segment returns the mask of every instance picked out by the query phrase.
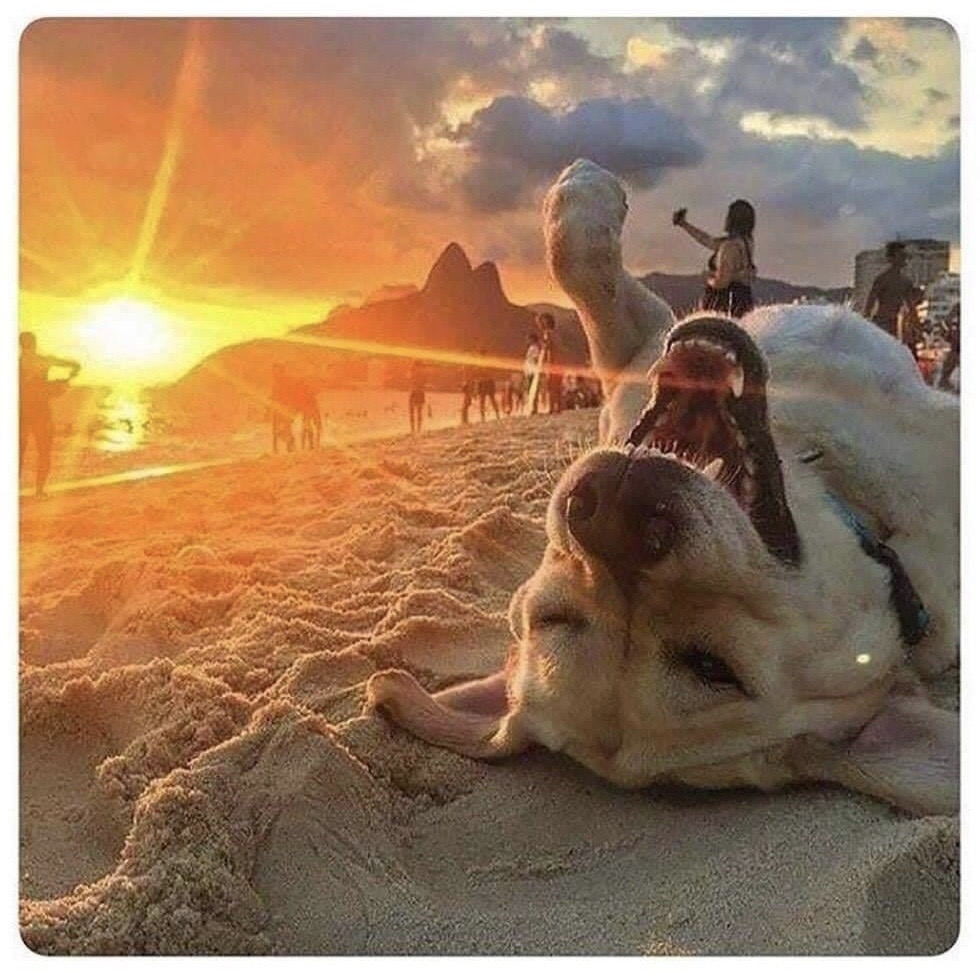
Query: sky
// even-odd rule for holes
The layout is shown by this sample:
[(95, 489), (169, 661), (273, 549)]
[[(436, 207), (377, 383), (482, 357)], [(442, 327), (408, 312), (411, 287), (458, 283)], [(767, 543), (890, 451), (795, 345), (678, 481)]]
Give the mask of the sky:
[(589, 157), (621, 176), (631, 197), (623, 254), (632, 270), (692, 273), (703, 267), (705, 253), (670, 224), (670, 213), (682, 205), (696, 224), (719, 233), (729, 201), (746, 196), (757, 208), (756, 258), (762, 275), (833, 287), (851, 283), (854, 253), (896, 236), (959, 239), (959, 46), (951, 29), (938, 19), (599, 19), (595, 20), (38, 20), (25, 31), (21, 44), (21, 327), (37, 330), (43, 349), (85, 357), (93, 380), (116, 378), (111, 336), (93, 310), (122, 298), (154, 309), (159, 327), (151, 361), (130, 355), (125, 367), (147, 382), (172, 380), (213, 348), (320, 319), (337, 303), (358, 303), (385, 285), (420, 283), (440, 250), (452, 239), (462, 244), (473, 261), (495, 260), (512, 301), (567, 300), (546, 278), (540, 223), (541, 196), (561, 168), (579, 156)]

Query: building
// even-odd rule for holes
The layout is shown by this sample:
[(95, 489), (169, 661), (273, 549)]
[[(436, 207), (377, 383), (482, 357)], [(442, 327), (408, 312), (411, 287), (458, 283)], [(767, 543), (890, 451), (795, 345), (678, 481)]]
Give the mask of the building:
[(928, 284), (925, 289), (925, 295), (921, 310), (923, 320), (930, 322), (937, 322), (945, 320), (948, 316), (954, 305), (960, 301), (960, 274), (946, 272)]
[[(948, 273), (950, 253), (950, 241), (926, 239), (901, 240), (904, 245), (907, 258), (905, 273), (916, 285), (924, 288), (942, 275)], [(862, 311), (874, 280), (887, 266), (884, 248), (858, 252), (855, 259), (853, 308)]]

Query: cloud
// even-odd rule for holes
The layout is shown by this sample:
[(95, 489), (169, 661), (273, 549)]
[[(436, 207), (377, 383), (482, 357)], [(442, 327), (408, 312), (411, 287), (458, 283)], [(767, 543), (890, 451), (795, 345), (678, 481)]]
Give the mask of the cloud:
[(921, 45), (916, 48), (916, 40), (907, 29), (909, 25), (893, 19), (857, 22), (863, 32), (851, 50), (849, 56), (855, 62), (873, 70), (882, 76), (910, 76), (922, 70), (923, 60), (911, 53), (910, 47), (922, 51)]
[[(897, 76), (913, 59), (956, 61), (955, 43), (939, 20), (910, 28), (896, 19), (883, 26), (823, 18), (640, 21), (612, 29), (583, 20), (363, 19), (204, 21), (207, 79), (197, 111), (189, 122), (150, 268), (167, 286), (267, 289), (272, 293), (323, 295), (418, 278), (448, 239), (462, 238), (477, 258), (490, 251), (506, 260), (505, 276), (542, 279), (536, 193), (578, 154), (591, 157), (629, 181), (638, 246), (651, 247), (651, 224), (668, 193), (712, 212), (738, 195), (750, 196), (766, 208), (773, 258), (792, 253), (800, 278), (834, 279), (845, 248), (892, 230), (894, 215), (913, 232), (954, 233), (955, 163), (868, 151), (825, 136), (848, 132), (874, 139), (882, 101), (899, 105), (890, 132), (921, 131), (910, 114), (928, 101), (938, 139), (956, 133), (956, 80), (927, 63), (919, 87)], [(94, 279), (126, 272), (164, 142), (174, 83), (188, 33), (187, 21), (132, 20), (42, 21), (27, 30), (22, 47), (23, 250), (59, 272), (79, 269)], [(753, 112), (773, 119), (769, 140), (742, 130), (740, 121)], [(814, 138), (789, 138), (794, 119), (813, 120)], [(819, 246), (789, 238), (802, 226), (819, 229)], [(915, 145), (931, 151), (931, 129)], [(837, 214), (855, 212), (844, 230)], [(912, 86), (915, 105), (900, 95)]]
[(858, 41), (851, 52), (851, 57), (857, 61), (875, 64), (880, 55), (880, 48), (876, 45), (866, 36), (862, 36)]
[(711, 103), (715, 109), (733, 116), (755, 111), (822, 118), (846, 129), (860, 129), (866, 125), (866, 87), (852, 65), (846, 62), (840, 48), (847, 21), (829, 18), (684, 18), (668, 20), (671, 32), (698, 45), (702, 42), (724, 42), (724, 54), (716, 65), (706, 64), (704, 68), (712, 92)]
[(789, 115), (819, 117), (846, 129), (860, 129), (866, 126), (865, 87), (853, 69), (837, 61), (825, 50), (811, 50), (805, 53), (784, 58), (763, 47), (743, 45), (725, 64), (715, 100), (740, 112), (754, 109)]
[(582, 102), (567, 111), (551, 111), (529, 98), (508, 96), (497, 99), (454, 132), (454, 138), (465, 145), (471, 162), (460, 183), (469, 206), (482, 211), (510, 210), (525, 200), (530, 192), (578, 157), (587, 157), (639, 187), (652, 186), (666, 169), (697, 165), (704, 157), (704, 147), (692, 136), (685, 122), (649, 98), (622, 99), (604, 98)]
[(706, 39), (710, 40), (735, 39), (770, 45), (782, 50), (806, 50), (833, 46), (842, 35), (848, 22), (840, 18), (817, 18), (797, 17), (777, 18), (755, 17), (733, 18), (670, 18), (667, 23), (672, 33), (694, 40)]
[(766, 204), (787, 209), (804, 211), (823, 220), (833, 221), (843, 212), (857, 213), (880, 230), (883, 237), (898, 234), (905, 236), (934, 236), (957, 239), (959, 234), (958, 215), (960, 154), (958, 141), (952, 141), (935, 157), (908, 158), (892, 153), (860, 148), (846, 140), (785, 139), (751, 147), (747, 160), (762, 165), (770, 175), (771, 184), (764, 194)]

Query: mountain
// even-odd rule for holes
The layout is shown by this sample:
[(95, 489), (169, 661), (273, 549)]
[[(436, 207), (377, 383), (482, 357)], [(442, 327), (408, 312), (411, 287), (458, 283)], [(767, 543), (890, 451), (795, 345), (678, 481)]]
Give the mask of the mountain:
[[(230, 425), (240, 422), (243, 415), (261, 415), (273, 365), (280, 362), (292, 375), (305, 379), (315, 390), (382, 384), (391, 388), (407, 389), (409, 367), (413, 358), (430, 359), (427, 380), (432, 389), (459, 390), (466, 361), (481, 354), (508, 360), (513, 371), (520, 371), (529, 333), (535, 326), (536, 313), (547, 311), (555, 316), (563, 360), (570, 365), (587, 365), (588, 349), (576, 312), (552, 304), (516, 305), (506, 297), (496, 264), (486, 261), (474, 267), (458, 243), (450, 243), (433, 264), (421, 289), (403, 284), (379, 288), (360, 306), (340, 305), (325, 320), (300, 327), (280, 339), (262, 339), (225, 347), (206, 358), (172, 386), (159, 392), (160, 404)], [(667, 300), (680, 317), (697, 307), (704, 285), (700, 275), (675, 275), (652, 272), (640, 280)], [(759, 279), (754, 288), (759, 303), (780, 303), (798, 300), (844, 301), (847, 291), (795, 285), (772, 279)], [(343, 350), (343, 343), (366, 343), (360, 350)]]
[(474, 268), (463, 249), (457, 243), (450, 243), (432, 266), (421, 290), (387, 300), (377, 300), (359, 307), (338, 309), (324, 321), (297, 329), (296, 334), (327, 340), (335, 338), (412, 347), (458, 354), (462, 357), (484, 354), (514, 360), (514, 370), (518, 369), (526, 347), (528, 333), (535, 325), (535, 310), (548, 309), (555, 315), (562, 351), (568, 363), (583, 364), (587, 361), (587, 346), (575, 312), (554, 306), (537, 306), (533, 309), (514, 304), (506, 297), (496, 264), (485, 261)]
[[(704, 289), (704, 279), (702, 275), (680, 275), (651, 272), (639, 278), (642, 283), (663, 298), (672, 308), (679, 318), (698, 308)], [(832, 303), (842, 303), (847, 301), (851, 293), (849, 288), (824, 289), (813, 286), (792, 284), (777, 279), (759, 278), (753, 283), (753, 293), (757, 304), (774, 304), (791, 303), (799, 299)]]
[[(461, 247), (451, 242), (431, 267), (421, 290), (400, 284), (391, 297), (385, 288), (377, 289), (362, 306), (342, 305), (323, 321), (303, 326), (278, 339), (261, 339), (224, 347), (203, 360), (169, 388), (160, 392), (156, 400), (164, 407), (197, 415), (208, 414), (208, 423), (234, 425), (261, 412), (264, 395), (270, 386), (273, 364), (282, 363), (287, 372), (308, 382), (315, 389), (354, 387), (379, 381), (392, 388), (406, 388), (411, 361), (435, 353), (426, 374), (430, 389), (459, 390), (467, 359), (481, 355), (510, 360), (513, 372), (521, 369), (529, 331), (534, 328), (536, 312), (549, 310), (555, 317), (564, 361), (579, 366), (587, 362), (587, 346), (575, 311), (544, 303), (529, 308), (512, 303), (505, 294), (496, 264), (486, 261), (474, 267)], [(370, 343), (366, 349), (351, 352), (329, 346), (331, 341)], [(373, 345), (391, 346), (393, 354), (372, 350)], [(460, 359), (458, 363), (439, 361), (447, 355)]]

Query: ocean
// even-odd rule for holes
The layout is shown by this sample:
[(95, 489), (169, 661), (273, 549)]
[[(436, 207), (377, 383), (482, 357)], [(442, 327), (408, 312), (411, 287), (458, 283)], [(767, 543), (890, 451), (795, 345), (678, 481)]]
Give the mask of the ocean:
[[(254, 419), (231, 431), (209, 428), (206, 419), (198, 422), (187, 416), (169, 414), (155, 406), (150, 396), (137, 390), (114, 390), (102, 394), (78, 395), (55, 401), (55, 440), (48, 489), (53, 493), (80, 487), (168, 474), (272, 453), (271, 425)], [(317, 396), (323, 422), (321, 449), (401, 434), (409, 434), (407, 391), (370, 389), (324, 391)], [(459, 393), (427, 392), (422, 431), (448, 428), (460, 424), (462, 397)], [(29, 442), (20, 474), (21, 493), (33, 491), (36, 461), (33, 442)], [(470, 410), (470, 422), (480, 422), (476, 404)]]

